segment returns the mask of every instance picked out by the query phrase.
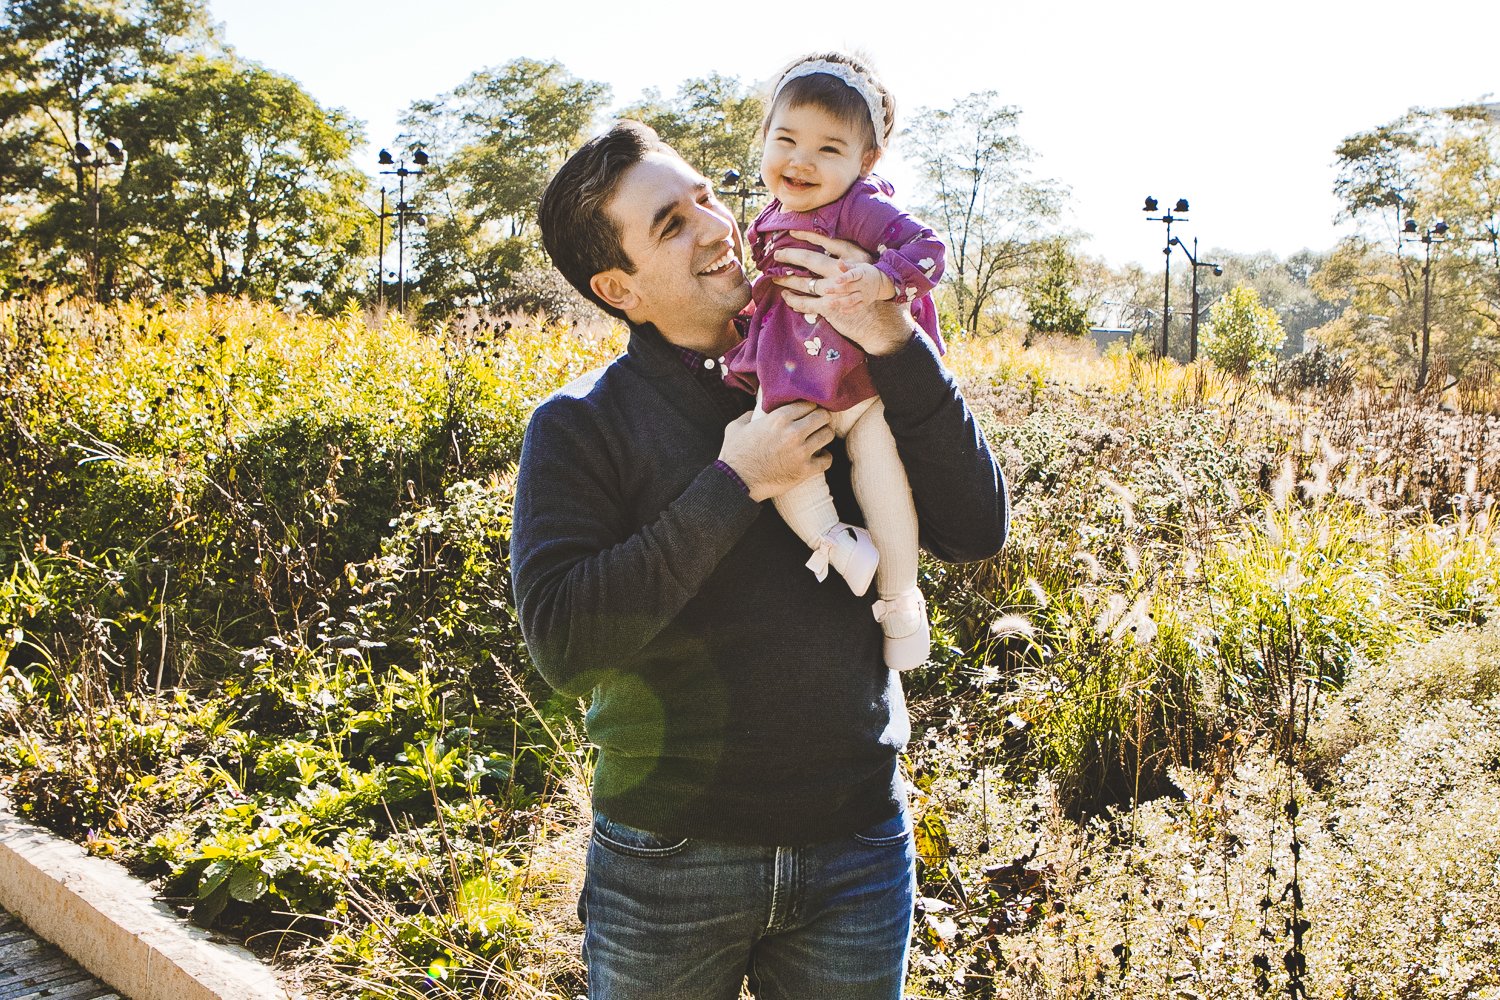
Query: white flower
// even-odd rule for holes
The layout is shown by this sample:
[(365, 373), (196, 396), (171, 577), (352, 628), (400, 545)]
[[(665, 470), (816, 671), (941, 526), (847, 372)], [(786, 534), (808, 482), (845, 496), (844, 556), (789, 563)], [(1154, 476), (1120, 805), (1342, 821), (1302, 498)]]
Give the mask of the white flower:
[(1018, 635), (1028, 637), (1035, 635), (1036, 629), (1026, 617), (1016, 614), (1009, 614), (996, 619), (992, 624), (990, 630), (993, 635), (999, 636)]
[[(1158, 626), (1149, 614), (1149, 597), (1141, 594), (1127, 613), (1120, 615), (1114, 624), (1111, 638), (1117, 642), (1128, 636), (1138, 645), (1147, 645), (1156, 637)], [(1123, 605), (1123, 598), (1119, 604)]]
[(807, 352), (810, 356), (815, 356), (819, 354), (821, 350), (821, 337), (814, 337), (804, 342), (804, 346)]

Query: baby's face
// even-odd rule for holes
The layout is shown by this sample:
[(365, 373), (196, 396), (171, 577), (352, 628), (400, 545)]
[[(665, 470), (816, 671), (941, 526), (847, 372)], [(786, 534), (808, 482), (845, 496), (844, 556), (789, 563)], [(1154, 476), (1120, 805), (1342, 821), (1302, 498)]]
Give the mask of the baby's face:
[(778, 109), (770, 121), (766, 136), (762, 164), (762, 178), (770, 193), (788, 210), (810, 211), (836, 201), (873, 166), (876, 156), (874, 149), (866, 150), (864, 132), (816, 106), (804, 105)]

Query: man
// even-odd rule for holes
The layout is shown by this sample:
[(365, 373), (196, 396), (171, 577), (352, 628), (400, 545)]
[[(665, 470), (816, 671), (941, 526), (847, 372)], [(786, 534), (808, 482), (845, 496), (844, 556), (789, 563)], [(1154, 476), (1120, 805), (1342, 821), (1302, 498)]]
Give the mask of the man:
[[(741, 336), (735, 319), (749, 300), (738, 229), (707, 181), (643, 126), (625, 121), (588, 143), (563, 166), (543, 196), (539, 216), (547, 252), (573, 287), (631, 327), (627, 354), (544, 401), (528, 425), (517, 484), (511, 554), (517, 605), (533, 660), (558, 691), (592, 697), (586, 725), (598, 751), (593, 790), (594, 828), (580, 909), (592, 999), (601, 1000), (735, 1000), (746, 977), (762, 1000), (871, 1000), (900, 997), (913, 904), (915, 855), (897, 759), (910, 731), (899, 679), (885, 667), (872, 601), (805, 571), (806, 549), (765, 501), (825, 469), (845, 519), (855, 519), (848, 465), (822, 410), (797, 402), (751, 423), (751, 397), (721, 383), (718, 358)], [(924, 545), (942, 559), (982, 559), (998, 550), (1008, 526), (1004, 480), (961, 397), (903, 306), (883, 302), (831, 320), (870, 355), (870, 368), (913, 485)], [(786, 258), (826, 277), (859, 248), (828, 240), (831, 253)], [(787, 279), (790, 297), (808, 312), (823, 308), (806, 278)]]

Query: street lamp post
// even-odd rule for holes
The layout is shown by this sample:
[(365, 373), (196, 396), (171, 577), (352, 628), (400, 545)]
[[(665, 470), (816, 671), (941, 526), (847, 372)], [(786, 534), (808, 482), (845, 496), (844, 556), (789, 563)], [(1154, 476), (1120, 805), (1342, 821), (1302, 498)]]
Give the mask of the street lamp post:
[[(408, 176), (421, 175), (424, 171), (406, 167), (404, 159), (398, 163), (387, 149), (380, 149), (378, 159), (379, 164), (387, 166), (395, 165), (395, 169), (379, 171), (383, 174), (390, 174), (398, 177), (398, 200), (395, 212), (386, 212), (386, 191), (382, 187), (382, 198), (379, 252), (380, 260), (380, 304), (384, 306), (384, 222), (386, 218), (395, 217), (398, 239), (398, 305), (403, 314), (405, 307), (404, 237), (408, 216), (418, 225), (425, 224), (425, 218), (415, 212), (405, 198), (404, 189), (405, 181)], [(426, 166), (430, 161), (429, 155), (419, 147), (412, 154), (413, 161), (419, 167)]]
[(763, 195), (766, 191), (765, 185), (758, 180), (752, 183), (742, 181), (742, 175), (737, 169), (731, 168), (724, 172), (720, 188), (716, 189), (717, 194), (724, 197), (736, 197), (741, 201), (739, 221), (742, 232), (745, 225), (746, 208), (749, 200)]
[(1439, 220), (1429, 228), (1420, 231), (1415, 219), (1408, 218), (1403, 226), (1402, 239), (1408, 242), (1419, 242), (1424, 245), (1422, 334), (1417, 389), (1424, 389), (1428, 377), (1430, 342), (1430, 301), (1431, 276), (1430, 268), (1432, 244), (1444, 242), (1449, 228), (1445, 221)]
[(124, 165), (126, 152), (117, 140), (106, 140), (104, 154), (97, 154), (82, 140), (76, 142), (72, 150), (75, 162), (79, 169), (92, 169), (92, 188), (93, 218), (90, 259), (90, 276), (91, 298), (98, 302), (98, 241), (100, 218), (99, 172), (101, 168)]
[[(1166, 270), (1164, 284), (1164, 295), (1162, 339), (1158, 357), (1163, 358), (1167, 357), (1169, 346), (1170, 284), (1170, 273), (1171, 251), (1173, 244), (1177, 242), (1171, 236), (1171, 224), (1176, 221), (1186, 221), (1186, 214), (1189, 210), (1188, 200), (1179, 198), (1171, 210), (1165, 211), (1159, 216), (1148, 216), (1148, 221), (1161, 221), (1166, 224), (1167, 242), (1163, 252), (1166, 258)], [(1147, 196), (1142, 210), (1149, 213), (1158, 211), (1158, 202), (1154, 197)]]
[(1197, 352), (1199, 315), (1198, 270), (1205, 267), (1212, 268), (1214, 276), (1220, 276), (1224, 273), (1221, 264), (1210, 262), (1200, 262), (1197, 257), (1198, 240), (1195, 236), (1192, 252), (1188, 251), (1186, 246), (1177, 238), (1172, 238), (1169, 245), (1177, 245), (1188, 258), (1193, 268), (1192, 279), (1192, 310), (1190, 320), (1190, 362), (1195, 361)]

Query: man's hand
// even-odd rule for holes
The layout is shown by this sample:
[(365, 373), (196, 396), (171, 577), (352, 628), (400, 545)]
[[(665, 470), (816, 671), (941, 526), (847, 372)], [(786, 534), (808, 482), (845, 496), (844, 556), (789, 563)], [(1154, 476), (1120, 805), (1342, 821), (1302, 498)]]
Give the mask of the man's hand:
[(893, 354), (909, 344), (916, 331), (908, 306), (903, 302), (876, 301), (846, 309), (836, 308), (836, 297), (830, 294), (835, 287), (830, 279), (837, 279), (861, 264), (869, 264), (873, 257), (864, 249), (848, 241), (831, 239), (812, 232), (796, 231), (793, 236), (823, 247), (826, 252), (791, 248), (776, 251), (774, 259), (813, 272), (811, 277), (789, 276), (774, 278), (783, 288), (783, 299), (794, 309), (802, 313), (821, 316), (843, 335), (873, 356)]
[(809, 477), (822, 474), (831, 465), (831, 456), (824, 450), (834, 437), (828, 412), (807, 401), (796, 401), (783, 406), (754, 421), (749, 412), (727, 425), (719, 459), (729, 465), (747, 486), (752, 500), (761, 501), (778, 496)]

